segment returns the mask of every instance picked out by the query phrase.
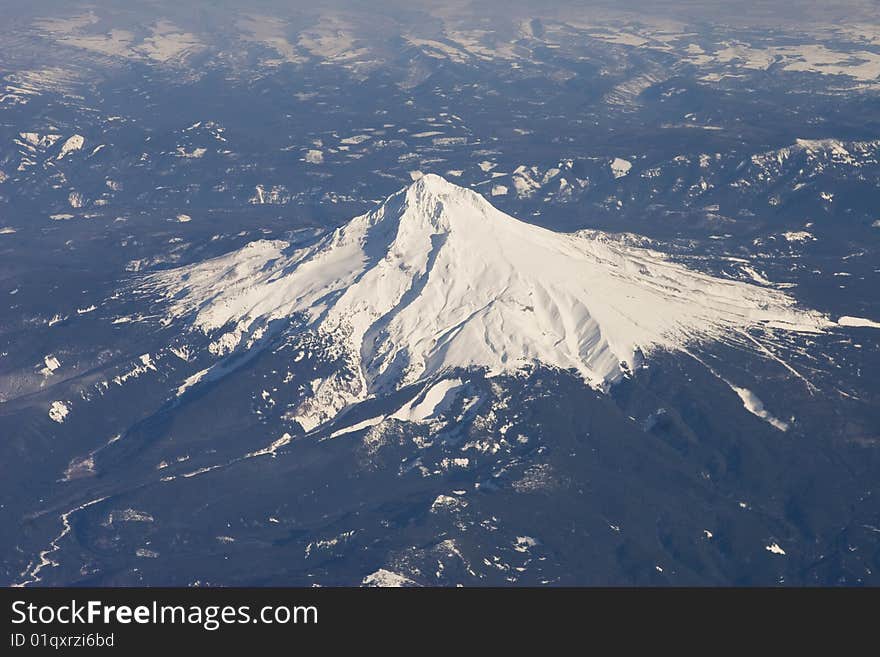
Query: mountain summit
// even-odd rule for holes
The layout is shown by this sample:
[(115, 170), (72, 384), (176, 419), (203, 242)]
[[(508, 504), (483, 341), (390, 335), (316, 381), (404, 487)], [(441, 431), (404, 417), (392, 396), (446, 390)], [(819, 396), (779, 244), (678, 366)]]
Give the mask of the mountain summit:
[(357, 217), (309, 247), (296, 249), (282, 241), (257, 241), (240, 250), (206, 262), (153, 275), (147, 279), (148, 287), (161, 290), (168, 301), (168, 321), (183, 317), (214, 339), (210, 348), (217, 356), (258, 346), (276, 327), (296, 322), (342, 351), (351, 373), (344, 384), (331, 382), (322, 416), (330, 417), (346, 404), (458, 368), (482, 368), (492, 375), (538, 364), (577, 372), (590, 385), (601, 388), (613, 382), (654, 349), (679, 350), (694, 342), (727, 339), (746, 341), (746, 328), (818, 332), (828, 323), (822, 315), (797, 309), (792, 298), (776, 290), (711, 276), (688, 268), (655, 251), (627, 244), (624, 240), (596, 232), (562, 234), (529, 224), (498, 211), (479, 194), (428, 174), (386, 200), (378, 209)]

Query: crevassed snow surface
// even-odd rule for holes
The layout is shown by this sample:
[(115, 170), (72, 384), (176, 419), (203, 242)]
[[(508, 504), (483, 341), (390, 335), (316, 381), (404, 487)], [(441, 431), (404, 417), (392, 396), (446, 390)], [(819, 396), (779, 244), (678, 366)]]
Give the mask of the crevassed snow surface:
[(491, 374), (513, 372), (534, 363), (576, 371), (587, 383), (602, 388), (620, 378), (643, 355), (657, 349), (677, 350), (695, 342), (729, 339), (741, 341), (744, 329), (760, 326), (768, 330), (818, 332), (834, 324), (822, 315), (797, 308), (793, 299), (782, 292), (696, 272), (658, 253), (598, 232), (563, 234), (522, 222), (495, 209), (481, 196), (430, 173), (391, 197), (378, 209), (355, 218), (310, 247), (296, 249), (282, 241), (256, 241), (237, 251), (208, 261), (151, 275), (144, 282), (149, 292), (159, 291), (167, 301), (167, 323), (179, 317), (235, 350), (255, 346), (273, 320), (299, 321), (342, 346), (361, 381), (351, 393), (354, 400), (387, 388), (397, 388), (459, 366), (485, 368)]

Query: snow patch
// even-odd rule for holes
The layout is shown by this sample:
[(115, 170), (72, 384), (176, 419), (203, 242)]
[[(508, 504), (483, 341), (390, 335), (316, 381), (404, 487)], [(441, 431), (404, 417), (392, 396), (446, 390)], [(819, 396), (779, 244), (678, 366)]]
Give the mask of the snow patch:
[(207, 153), (207, 149), (203, 147), (196, 148), (191, 151), (186, 151), (185, 147), (178, 147), (175, 152), (176, 156), (181, 158), (188, 159), (198, 159), (203, 157)]
[(516, 541), (514, 545), (514, 549), (519, 552), (528, 552), (532, 548), (538, 545), (538, 541), (530, 536), (517, 536)]
[(878, 328), (880, 328), (880, 323), (868, 319), (850, 316), (843, 316), (838, 319), (838, 325), (844, 327)]
[(292, 436), (288, 433), (284, 433), (281, 437), (274, 441), (266, 447), (262, 449), (246, 454), (244, 458), (251, 458), (265, 455), (269, 455), (274, 459), (277, 455), (277, 451), (281, 448), (289, 444), (292, 440)]
[(62, 160), (69, 154), (80, 150), (83, 148), (85, 141), (81, 135), (75, 134), (66, 140), (56, 158), (58, 160)]
[(377, 587), (396, 587), (415, 586), (416, 583), (403, 575), (384, 569), (380, 569), (364, 577), (362, 583), (364, 586)]
[(430, 508), (430, 513), (436, 513), (445, 510), (453, 510), (458, 508), (465, 507), (468, 505), (467, 501), (451, 496), (441, 494), (436, 497)]
[(610, 168), (615, 179), (619, 179), (628, 175), (633, 165), (627, 160), (620, 158), (614, 158), (610, 165)]
[(59, 360), (55, 356), (49, 355), (44, 356), (44, 367), (39, 371), (45, 377), (51, 376), (56, 370), (60, 368), (61, 364)]
[(787, 431), (789, 427), (788, 423), (780, 420), (771, 415), (765, 408), (763, 403), (752, 391), (729, 384), (731, 388), (735, 391), (740, 398), (745, 408), (751, 413), (764, 420), (776, 428), (783, 432)]
[(358, 145), (372, 138), (370, 135), (360, 134), (362, 135), (356, 135), (339, 140), (341, 144), (352, 145)]
[(330, 436), (330, 438), (335, 438), (350, 433), (362, 430), (380, 424), (385, 419), (384, 415), (367, 419), (350, 426), (334, 431)]
[(431, 386), (422, 396), (405, 405), (391, 416), (396, 419), (413, 422), (423, 421), (434, 417), (451, 405), (463, 384), (462, 379), (445, 379)]
[(784, 238), (789, 242), (801, 243), (814, 240), (814, 236), (808, 231), (790, 231), (788, 232), (782, 233), (783, 239)]
[(69, 414), (69, 407), (65, 402), (59, 401), (53, 401), (49, 409), (48, 414), (51, 419), (59, 424), (64, 422)]
[(206, 368), (188, 377), (179, 387), (176, 393), (178, 397), (182, 396), (187, 390), (198, 383), (210, 372), (210, 368)]

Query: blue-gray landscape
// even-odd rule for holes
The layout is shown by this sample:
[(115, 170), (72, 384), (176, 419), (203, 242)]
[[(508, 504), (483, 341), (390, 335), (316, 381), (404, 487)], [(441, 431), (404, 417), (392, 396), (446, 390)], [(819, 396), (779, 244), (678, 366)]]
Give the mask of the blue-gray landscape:
[(516, 2), (46, 1), (5, 9), (0, 26), (0, 583), (6, 586), (855, 586), (880, 584), (880, 19), (874, 2)]

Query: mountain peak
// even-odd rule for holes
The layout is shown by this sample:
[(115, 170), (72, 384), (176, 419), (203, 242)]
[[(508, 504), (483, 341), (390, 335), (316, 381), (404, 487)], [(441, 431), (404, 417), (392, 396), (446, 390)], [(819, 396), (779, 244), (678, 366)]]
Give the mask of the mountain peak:
[(449, 204), (462, 204), (477, 207), (481, 207), (494, 209), (489, 202), (476, 192), (468, 188), (457, 185), (437, 174), (426, 174), (412, 183), (404, 190), (408, 204), (419, 205), (442, 203)]
[(322, 401), (320, 418), (327, 419), (344, 406), (379, 391), (396, 388), (458, 368), (478, 368), (495, 375), (538, 364), (576, 372), (589, 384), (602, 389), (633, 368), (640, 357), (656, 349), (683, 350), (694, 342), (721, 340), (755, 348), (744, 336), (746, 329), (820, 331), (829, 324), (822, 315), (796, 309), (794, 300), (780, 291), (715, 277), (689, 269), (656, 252), (632, 246), (600, 233), (561, 234), (526, 223), (500, 212), (478, 194), (430, 174), (391, 197), (378, 209), (355, 218), (312, 246), (293, 251), (284, 242), (263, 242), (211, 261), (149, 276), (147, 285), (161, 290), (170, 302), (168, 321), (184, 318), (213, 338), (212, 354), (253, 348), (286, 321), (324, 340), (346, 356), (348, 375), (338, 373), (320, 385), (330, 389), (314, 392)]
[[(391, 195), (378, 209), (352, 221), (346, 230), (360, 230), (357, 225), (364, 222), (367, 240), (383, 242), (391, 230), (396, 231), (394, 242), (396, 247), (402, 247), (405, 241), (436, 234), (461, 233), (460, 237), (474, 241), (486, 238), (485, 229), (499, 222), (521, 222), (498, 211), (484, 197), (472, 190), (455, 184), (436, 174), (426, 174), (395, 194)], [(386, 226), (384, 231), (368, 228), (374, 224)]]
[(403, 190), (406, 194), (415, 197), (439, 197), (450, 199), (468, 200), (472, 202), (482, 202), (491, 206), (481, 195), (469, 188), (457, 185), (438, 174), (428, 173), (420, 177)]
[(458, 190), (463, 191), (469, 191), (449, 181), (439, 174), (432, 173), (428, 173), (423, 175), (412, 183), (408, 188), (423, 191), (435, 193), (453, 193)]

